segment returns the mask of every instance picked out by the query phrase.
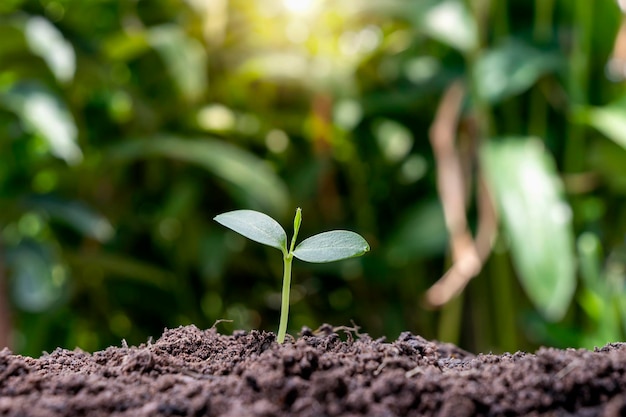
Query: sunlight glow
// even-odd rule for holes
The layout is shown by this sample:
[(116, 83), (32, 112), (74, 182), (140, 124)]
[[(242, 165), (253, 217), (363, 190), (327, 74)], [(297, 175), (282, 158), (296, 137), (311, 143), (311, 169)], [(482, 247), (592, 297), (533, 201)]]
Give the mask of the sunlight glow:
[(316, 4), (316, 0), (283, 0), (284, 5), (286, 9), (292, 13), (300, 15), (304, 15), (312, 13), (314, 11)]

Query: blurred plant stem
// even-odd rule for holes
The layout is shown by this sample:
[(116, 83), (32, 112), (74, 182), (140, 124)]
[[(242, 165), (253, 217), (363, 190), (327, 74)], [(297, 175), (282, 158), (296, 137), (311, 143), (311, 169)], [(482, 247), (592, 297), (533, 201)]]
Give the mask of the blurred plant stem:
[(555, 0), (535, 0), (535, 10), (533, 34), (535, 41), (545, 42), (550, 40), (553, 22), (553, 17), (555, 2)]
[(438, 340), (450, 343), (459, 344), (461, 337), (461, 333), (463, 322), (462, 318), (463, 316), (464, 293), (462, 292), (449, 301), (446, 305), (442, 307), (440, 316), (438, 321), (437, 338)]
[(515, 278), (508, 263), (507, 257), (503, 254), (496, 251), (492, 255), (487, 267), (490, 276), (492, 288), (492, 297), (499, 299), (494, 305), (493, 319), (496, 332), (496, 336), (495, 345), (505, 351), (512, 352), (519, 349), (519, 344), (517, 334), (516, 312), (518, 307), (515, 302), (514, 292), (513, 287)]
[(9, 300), (7, 276), (5, 267), (4, 248), (2, 242), (0, 242), (0, 349), (7, 347), (11, 350), (13, 346), (12, 343), (13, 330), (11, 309), (9, 304)]
[[(548, 110), (547, 101), (543, 91), (543, 87), (548, 87), (546, 80), (540, 80), (538, 84), (532, 89), (529, 108), (529, 113), (528, 134), (545, 139), (547, 134), (548, 118)], [(553, 21), (554, 6), (555, 0), (535, 0), (535, 11), (533, 31), (533, 38), (536, 43), (542, 45), (550, 41), (552, 35), (551, 33)]]
[[(569, 104), (569, 112), (575, 111), (575, 109), (589, 104), (588, 96), (589, 86), (589, 77), (593, 31), (594, 7), (590, 7), (587, 0), (573, 0), (574, 21), (577, 25), (572, 27), (573, 31), (571, 49), (569, 59), (569, 80), (568, 84)], [(585, 128), (583, 124), (577, 123), (568, 123), (567, 127), (565, 145), (563, 168), (565, 173), (579, 172), (584, 169), (585, 155), (587, 151), (585, 144)]]
[[(498, 128), (495, 123), (492, 107), (477, 88), (475, 82), (478, 59), (489, 49), (488, 33), (479, 30), (476, 47), (466, 58), (467, 65), (472, 76), (472, 85), (469, 92), (473, 104), (472, 111), (476, 120), (476, 142), (478, 147), (497, 134)], [(509, 29), (507, 12), (509, 3), (505, 0), (493, 2), (486, 0), (474, 0), (469, 2), (478, 28), (490, 27), (489, 16), (493, 15), (492, 19), (498, 30), (500, 38), (507, 37)], [(472, 304), (474, 331), (478, 331), (475, 341), (477, 347), (486, 349), (497, 345), (497, 339), (504, 338), (504, 335), (495, 336), (491, 329), (498, 324), (496, 319), (494, 324), (493, 314), (485, 303)], [(505, 116), (505, 126), (510, 127), (508, 123), (517, 124), (519, 109), (515, 103), (511, 103), (503, 109)], [(483, 298), (490, 293), (489, 283), (485, 274), (481, 274), (475, 284), (473, 293), (481, 293)], [(492, 298), (495, 310), (508, 316), (514, 312), (503, 312), (513, 307), (505, 302), (497, 293)], [(499, 281), (501, 291), (510, 292), (509, 286), (511, 281), (508, 277), (496, 275), (490, 279)], [(473, 297), (475, 301), (481, 297)], [(490, 12), (491, 6), (494, 9)]]
[(465, 59), (468, 68), (469, 80), (469, 93), (472, 103), (472, 114), (476, 122), (477, 132), (476, 134), (479, 142), (487, 138), (494, 133), (493, 118), (491, 108), (488, 103), (479, 90), (476, 80), (476, 73), (477, 63), (488, 46), (487, 41), (491, 0), (468, 0), (468, 4), (473, 16), (474, 21), (477, 28), (476, 38), (476, 42), (473, 49), (466, 54)]

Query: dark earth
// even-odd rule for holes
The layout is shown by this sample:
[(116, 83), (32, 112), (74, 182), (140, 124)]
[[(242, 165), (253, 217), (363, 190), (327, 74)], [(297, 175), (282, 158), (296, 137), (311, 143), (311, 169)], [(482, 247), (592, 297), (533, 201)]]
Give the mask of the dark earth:
[(0, 416), (226, 416), (231, 417), (268, 416), (477, 416), (613, 416), (626, 415), (626, 343), (610, 344), (594, 351), (568, 349), (564, 350), (542, 348), (535, 353), (491, 354), (472, 355), (452, 345), (432, 342), (406, 332), (393, 342), (374, 339), (353, 329), (326, 325), (315, 331), (304, 329), (298, 337), (279, 346), (273, 333), (257, 331), (220, 335), (215, 328), (203, 330), (190, 326), (165, 331), (156, 342), (133, 347), (112, 347), (92, 354), (79, 350), (58, 349), (37, 359), (12, 354), (7, 348), (0, 352)]

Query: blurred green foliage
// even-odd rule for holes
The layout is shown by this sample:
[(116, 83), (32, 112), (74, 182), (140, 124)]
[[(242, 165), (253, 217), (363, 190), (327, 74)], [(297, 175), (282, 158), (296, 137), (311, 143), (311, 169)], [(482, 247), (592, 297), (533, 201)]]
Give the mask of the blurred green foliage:
[[(606, 68), (622, 16), (613, 0), (450, 0), (355, 0), (336, 2), (317, 0), (143, 0), (9, 0), (0, 4), (0, 250), (6, 289), (2, 296), (11, 306), (14, 350), (33, 355), (62, 346), (96, 350), (121, 341), (137, 344), (169, 327), (192, 323), (207, 328), (220, 318), (234, 320), (224, 327), (276, 330), (280, 304), (280, 258), (211, 222), (214, 214), (242, 207), (263, 211), (286, 224), (297, 205), (306, 213), (301, 236), (337, 228), (356, 230), (372, 244), (372, 252), (362, 258), (326, 265), (297, 265), (294, 270), (290, 332), (328, 322), (341, 326), (353, 319), (366, 333), (393, 338), (403, 329), (457, 343), (474, 351), (531, 349), (540, 344), (590, 347), (625, 338), (626, 327), (626, 89), (608, 78)], [(471, 170), (484, 174), (500, 213), (501, 227), (491, 257), (461, 295), (439, 311), (424, 308), (423, 294), (449, 267), (448, 233), (436, 184), (436, 163), (427, 135), (443, 92), (457, 79), (468, 87), (459, 142)], [(478, 143), (463, 139), (473, 125), (479, 127)], [(467, 214), (474, 229), (477, 208), (472, 203)]]

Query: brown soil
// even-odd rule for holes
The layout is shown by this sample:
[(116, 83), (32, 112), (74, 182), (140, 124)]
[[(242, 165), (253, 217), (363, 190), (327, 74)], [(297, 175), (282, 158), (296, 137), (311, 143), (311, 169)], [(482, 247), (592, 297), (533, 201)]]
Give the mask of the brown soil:
[(204, 331), (192, 326), (165, 331), (159, 341), (136, 347), (113, 347), (91, 354), (78, 350), (58, 349), (37, 359), (15, 355), (6, 349), (0, 352), (0, 416), (226, 416), (231, 417), (254, 416), (455, 416), (488, 415), (613, 416), (626, 415), (626, 344), (611, 344), (595, 351), (542, 349), (534, 354), (472, 355), (452, 345), (437, 343), (406, 333), (391, 343), (346, 331), (345, 342), (334, 331), (343, 331), (326, 326), (315, 332), (304, 329), (300, 338), (278, 345), (274, 334), (265, 332), (237, 332), (231, 336), (221, 335), (214, 329)]

